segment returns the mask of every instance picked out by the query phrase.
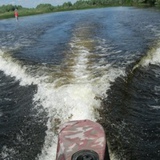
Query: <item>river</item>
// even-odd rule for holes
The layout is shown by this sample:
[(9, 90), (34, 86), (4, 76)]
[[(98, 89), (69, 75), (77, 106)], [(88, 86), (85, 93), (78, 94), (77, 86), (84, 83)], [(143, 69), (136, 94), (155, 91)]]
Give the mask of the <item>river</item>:
[(113, 7), (107, 8), (61, 12), (24, 17), (20, 17), (18, 21), (12, 19), (0, 20), (0, 159), (5, 160), (51, 160), (56, 158), (57, 136), (59, 125), (67, 121), (72, 120), (88, 119), (100, 122), (103, 126), (106, 133), (107, 143), (111, 160), (160, 160), (160, 60), (160, 11), (153, 9), (141, 9), (130, 7)]

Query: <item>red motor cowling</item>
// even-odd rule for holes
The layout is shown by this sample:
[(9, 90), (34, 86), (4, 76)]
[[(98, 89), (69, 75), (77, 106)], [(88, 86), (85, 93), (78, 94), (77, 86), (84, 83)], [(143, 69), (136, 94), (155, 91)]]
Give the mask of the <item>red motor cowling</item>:
[(58, 142), (56, 160), (104, 160), (106, 144), (106, 140), (104, 130), (102, 126), (98, 123), (88, 120), (78, 120), (76, 121), (70, 121), (66, 123), (60, 127), (60, 132), (58, 138)]

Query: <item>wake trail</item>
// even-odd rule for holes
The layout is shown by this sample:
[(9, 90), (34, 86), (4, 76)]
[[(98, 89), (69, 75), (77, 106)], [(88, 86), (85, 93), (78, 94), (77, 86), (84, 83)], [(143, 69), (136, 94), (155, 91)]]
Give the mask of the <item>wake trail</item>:
[[(77, 35), (81, 35), (84, 30), (80, 28), (70, 43), (70, 53), (66, 58), (65, 62), (66, 66), (65, 70), (60, 70), (62, 71), (60, 78), (53, 82), (52, 87), (47, 85), (45, 86), (39, 86), (37, 94), (35, 96), (35, 101), (39, 101), (48, 111), (49, 117), (47, 134), (42, 152), (43, 153), (37, 157), (40, 160), (56, 159), (57, 140), (57, 136), (58, 130), (59, 125), (67, 121), (76, 120), (89, 119), (93, 121), (100, 119), (100, 116), (98, 110), (101, 106), (101, 99), (107, 96), (106, 91), (110, 86), (110, 82), (114, 82), (115, 78), (123, 74), (125, 74), (123, 70), (114, 68), (109, 64), (104, 65), (100, 64), (103, 61), (99, 61), (99, 65), (95, 60), (98, 58), (103, 58), (102, 54), (98, 57), (92, 52), (94, 49), (95, 41), (91, 39), (82, 38)], [(101, 76), (97, 75), (94, 73), (101, 73)], [(65, 75), (64, 73), (66, 70), (68, 71)], [(63, 82), (67, 79), (67, 83)]]
[(158, 43), (157, 45), (148, 51), (146, 55), (142, 57), (142, 59), (138, 62), (139, 63), (135, 65), (133, 69), (133, 70), (141, 66), (143, 67), (147, 67), (151, 64), (158, 65), (160, 65), (160, 44)]
[[(15, 80), (19, 81), (22, 86), (34, 84), (37, 85), (37, 93), (34, 95), (33, 102), (35, 104), (35, 108), (42, 105), (48, 114), (48, 118), (46, 135), (44, 145), (42, 149), (42, 153), (35, 159), (42, 160), (56, 159), (57, 139), (58, 129), (59, 125), (67, 121), (73, 120), (77, 120), (88, 119), (94, 121), (96, 121), (101, 118), (99, 114), (98, 110), (101, 106), (101, 99), (107, 97), (106, 92), (110, 87), (110, 83), (114, 81), (118, 76), (126, 74), (121, 68), (113, 68), (112, 65), (107, 63), (104, 58), (107, 53), (99, 54), (92, 53), (95, 49), (95, 44), (97, 43), (100, 46), (96, 46), (102, 50), (106, 50), (101, 45), (102, 42), (105, 47), (104, 40), (94, 40), (89, 38), (85, 38), (85, 33), (89, 32), (89, 28), (79, 28), (75, 33), (75, 35), (70, 43), (70, 51), (69, 49), (70, 54), (67, 54), (65, 60), (64, 64), (64, 68), (60, 69), (62, 67), (56, 68), (60, 71), (58, 77), (55, 72), (50, 75), (44, 76), (35, 75), (31, 76), (28, 70), (28, 66), (24, 65), (19, 61), (13, 58), (8, 54), (0, 50), (0, 70), (4, 72), (8, 76), (15, 77)], [(46, 80), (51, 78), (54, 80), (51, 82)], [(101, 52), (100, 49), (97, 51)], [(29, 67), (32, 69), (32, 66)]]

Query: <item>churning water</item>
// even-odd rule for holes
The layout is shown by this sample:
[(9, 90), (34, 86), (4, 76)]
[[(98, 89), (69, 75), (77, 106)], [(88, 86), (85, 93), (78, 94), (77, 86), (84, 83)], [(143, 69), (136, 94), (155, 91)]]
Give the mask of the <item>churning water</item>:
[(89, 119), (95, 121), (99, 121), (104, 127), (106, 134), (110, 156), (112, 160), (117, 160), (124, 159), (129, 160), (133, 159), (156, 160), (160, 159), (160, 87), (159, 83), (160, 77), (160, 19), (159, 21), (160, 12), (155, 10), (130, 8), (124, 7), (118, 7), (114, 8), (109, 8), (79, 11), (62, 12), (21, 18), (17, 23), (14, 19), (0, 20), (0, 108), (0, 159), (12, 160), (46, 160), (55, 159), (56, 153), (58, 128), (60, 124), (70, 120)]

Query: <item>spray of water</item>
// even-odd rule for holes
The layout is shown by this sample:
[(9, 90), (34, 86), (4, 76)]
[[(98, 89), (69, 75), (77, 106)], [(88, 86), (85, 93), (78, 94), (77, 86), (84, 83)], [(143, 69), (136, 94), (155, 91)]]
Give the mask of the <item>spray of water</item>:
[(133, 70), (139, 67), (139, 66), (146, 67), (150, 65), (148, 64), (153, 64), (160, 65), (160, 46), (159, 48), (160, 44), (157, 44), (156, 47), (155, 47), (148, 51), (148, 52), (139, 62), (139, 63), (134, 66)]
[[(94, 48), (94, 41), (90, 39), (82, 39), (78, 37), (74, 37), (70, 44), (70, 54), (66, 55), (65, 63), (67, 68), (60, 70), (59, 77), (55, 76), (54, 78), (54, 73), (44, 79), (42, 76), (31, 76), (28, 71), (26, 66), (21, 64), (18, 60), (14, 59), (6, 53), (0, 51), (0, 68), (6, 75), (10, 76), (15, 77), (16, 80), (20, 81), (20, 85), (28, 85), (33, 84), (37, 85), (37, 92), (34, 96), (33, 100), (35, 107), (40, 105), (44, 107), (48, 114), (48, 118), (46, 135), (44, 145), (42, 149), (42, 153), (36, 157), (39, 160), (44, 160), (55, 159), (56, 155), (57, 143), (57, 139), (58, 129), (59, 125), (67, 121), (72, 120), (89, 119), (95, 121), (100, 118), (98, 110), (101, 106), (101, 99), (107, 97), (106, 92), (110, 87), (110, 82), (114, 82), (115, 78), (125, 73), (122, 69), (113, 68), (110, 64), (104, 63), (104, 58), (101, 54), (95, 55), (96, 54), (91, 52)], [(46, 81), (46, 78), (50, 79), (53, 78), (53, 81)], [(99, 61), (95, 61), (95, 59), (100, 59)], [(98, 47), (103, 50), (105, 48)]]

